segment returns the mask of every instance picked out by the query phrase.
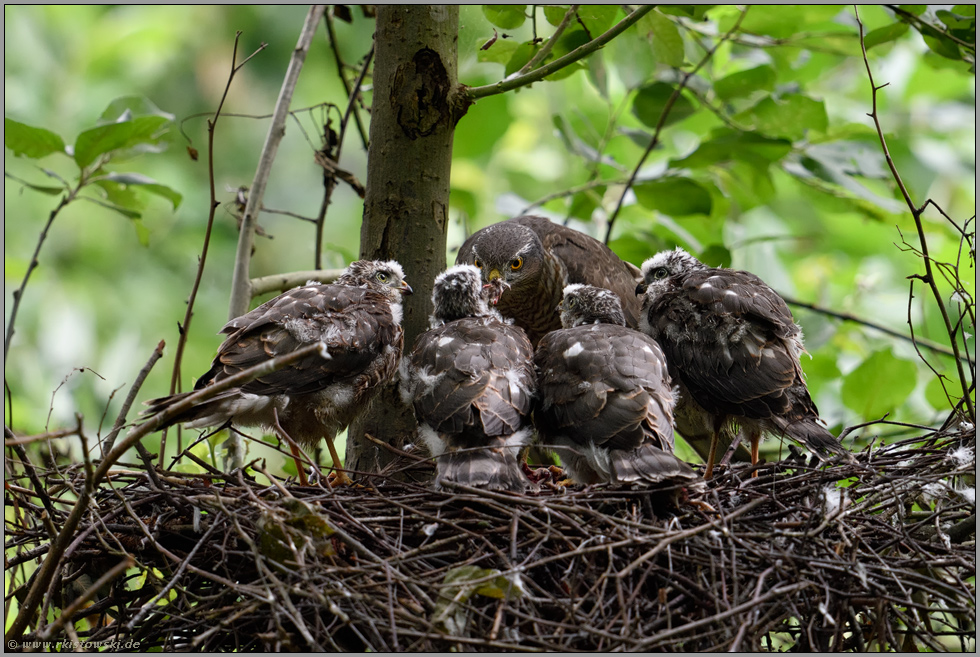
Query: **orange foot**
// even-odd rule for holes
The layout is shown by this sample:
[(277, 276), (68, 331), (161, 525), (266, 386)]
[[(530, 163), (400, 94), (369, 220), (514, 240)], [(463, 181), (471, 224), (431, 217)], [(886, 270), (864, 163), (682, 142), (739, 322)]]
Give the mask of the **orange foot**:
[(350, 479), (344, 471), (340, 470), (333, 470), (327, 477), (327, 485), (332, 488), (343, 486), (353, 486), (354, 482)]

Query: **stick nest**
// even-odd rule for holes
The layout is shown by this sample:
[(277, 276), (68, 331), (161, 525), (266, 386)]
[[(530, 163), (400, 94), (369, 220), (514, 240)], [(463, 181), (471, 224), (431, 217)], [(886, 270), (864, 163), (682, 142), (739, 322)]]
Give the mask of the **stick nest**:
[[(378, 475), (362, 475), (351, 488), (299, 487), (245, 473), (195, 475), (118, 468), (99, 489), (61, 564), (30, 638), (138, 644), (140, 650), (528, 651), (883, 650), (973, 650), (975, 646), (975, 429), (909, 439), (857, 455), (857, 463), (812, 468), (797, 459), (762, 465), (751, 478), (752, 466), (738, 463), (715, 477), (702, 498), (714, 511), (659, 492), (551, 487), (521, 496), (462, 489), (438, 492)], [(9, 599), (23, 596), (53, 534), (84, 482), (84, 469), (37, 472), (34, 484), (8, 459), (6, 539)], [(100, 577), (129, 558), (134, 564), (100, 586)]]

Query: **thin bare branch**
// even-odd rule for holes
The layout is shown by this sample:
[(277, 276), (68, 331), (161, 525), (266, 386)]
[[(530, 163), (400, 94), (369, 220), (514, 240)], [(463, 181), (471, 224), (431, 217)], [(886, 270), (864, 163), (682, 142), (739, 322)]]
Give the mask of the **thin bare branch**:
[(560, 70), (595, 52), (607, 43), (633, 25), (653, 9), (653, 4), (635, 8), (627, 17), (598, 37), (579, 47), (567, 54), (539, 68), (522, 75), (514, 75), (493, 84), (477, 87), (464, 88), (464, 97), (471, 102), (489, 96), (507, 92), (539, 81)]
[(343, 270), (337, 269), (322, 269), (316, 270), (290, 272), (251, 279), (250, 284), (253, 295), (258, 296), (274, 291), (282, 292), (303, 285), (312, 280), (318, 281), (322, 283), (330, 283), (338, 279)]
[(957, 334), (950, 319), (943, 296), (938, 286), (933, 270), (929, 249), (921, 216), (924, 205), (920, 208), (915, 205), (891, 156), (878, 115), (877, 106), (877, 93), (881, 88), (875, 83), (866, 49), (864, 26), (858, 11), (858, 7), (854, 5), (854, 12), (858, 24), (861, 50), (872, 93), (872, 110), (868, 115), (873, 121), (887, 165), (911, 214), (915, 224), (919, 240), (919, 248), (925, 272), (921, 278), (930, 289), (944, 323), (955, 358), (955, 363), (964, 399), (971, 419), (975, 422), (976, 418), (975, 406), (969, 392), (970, 388), (963, 365)]
[(553, 48), (553, 47), (577, 13), (579, 5), (571, 5), (554, 32), (540, 49), (517, 73), (518, 76), (523, 75), (537, 68), (540, 63), (544, 61)]
[(13, 293), (13, 301), (5, 333), (4, 348), (4, 356), (5, 364), (14, 331), (14, 327), (19, 308), (29, 280), (33, 272), (39, 265), (39, 254), (54, 221), (60, 212), (68, 205), (77, 198), (79, 192), (85, 183), (84, 174), (76, 186), (63, 196), (58, 204), (50, 213), (47, 221), (42, 229), (27, 269), (19, 287)]
[[(214, 162), (214, 140), (216, 127), (229, 91), (235, 76), (245, 63), (266, 47), (264, 43), (241, 63), (237, 63), (237, 50), (241, 32), (237, 32), (235, 37), (231, 67), (222, 96), (212, 118), (208, 120), (208, 165), (210, 200), (208, 218), (196, 274), (186, 306), (183, 322), (178, 325), (178, 339), (171, 376), (170, 395), (180, 390), (180, 379), (183, 356), (187, 341), (197, 295), (203, 278), (216, 211), (218, 204), (216, 193)], [(163, 466), (167, 441), (166, 431), (161, 438), (159, 453), (159, 464)], [(178, 446), (177, 451), (181, 451), (180, 436), (178, 428)]]
[(229, 306), (229, 320), (246, 313), (252, 295), (248, 289), (250, 263), (256, 225), (266, 186), (279, 145), (285, 132), (285, 124), (292, 96), (318, 23), (324, 12), (324, 5), (312, 5), (307, 15), (283, 81), (255, 175), (249, 189), (248, 201), (242, 220), (233, 274), (231, 296)]
[(849, 313), (835, 311), (825, 307), (795, 299), (781, 294), (782, 298), (790, 305), (810, 310), (817, 313), (845, 321), (855, 323), (881, 332), (893, 337), (916, 344), (919, 346), (941, 354), (955, 358), (956, 355), (951, 348), (927, 339), (915, 337), (876, 323)]

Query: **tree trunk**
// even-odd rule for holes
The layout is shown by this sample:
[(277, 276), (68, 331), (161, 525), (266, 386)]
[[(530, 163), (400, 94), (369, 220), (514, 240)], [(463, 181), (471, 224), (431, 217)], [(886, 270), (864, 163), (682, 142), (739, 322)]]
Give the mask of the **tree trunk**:
[[(417, 335), (426, 330), (433, 278), (446, 267), (446, 239), (453, 133), (456, 122), (466, 108), (458, 104), (457, 69), (458, 6), (435, 5), (379, 5), (376, 19), (374, 81), (366, 195), (361, 236), (361, 258), (400, 261), (415, 294), (404, 299), (405, 350), (410, 349)], [(411, 409), (400, 402), (395, 384), (382, 391), (367, 414), (349, 428), (345, 466), (350, 470), (377, 471), (391, 460), (391, 454), (364, 437), (365, 432), (399, 448), (414, 437), (415, 425)]]

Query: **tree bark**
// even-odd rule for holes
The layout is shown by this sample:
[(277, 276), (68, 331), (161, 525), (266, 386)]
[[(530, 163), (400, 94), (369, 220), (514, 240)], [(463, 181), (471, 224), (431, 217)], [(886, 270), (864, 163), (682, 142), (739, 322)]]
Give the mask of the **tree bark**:
[[(446, 241), (453, 134), (456, 122), (466, 109), (457, 85), (458, 6), (437, 5), (379, 5), (376, 21), (374, 83), (366, 192), (361, 238), (361, 258), (400, 261), (415, 294), (404, 299), (405, 350), (410, 349), (416, 337), (427, 328), (433, 278), (446, 267)], [(400, 402), (396, 385), (391, 385), (377, 397), (371, 409), (348, 429), (346, 468), (358, 471), (378, 471), (392, 459), (390, 453), (364, 438), (365, 432), (399, 448), (415, 436), (415, 424), (411, 409)]]

